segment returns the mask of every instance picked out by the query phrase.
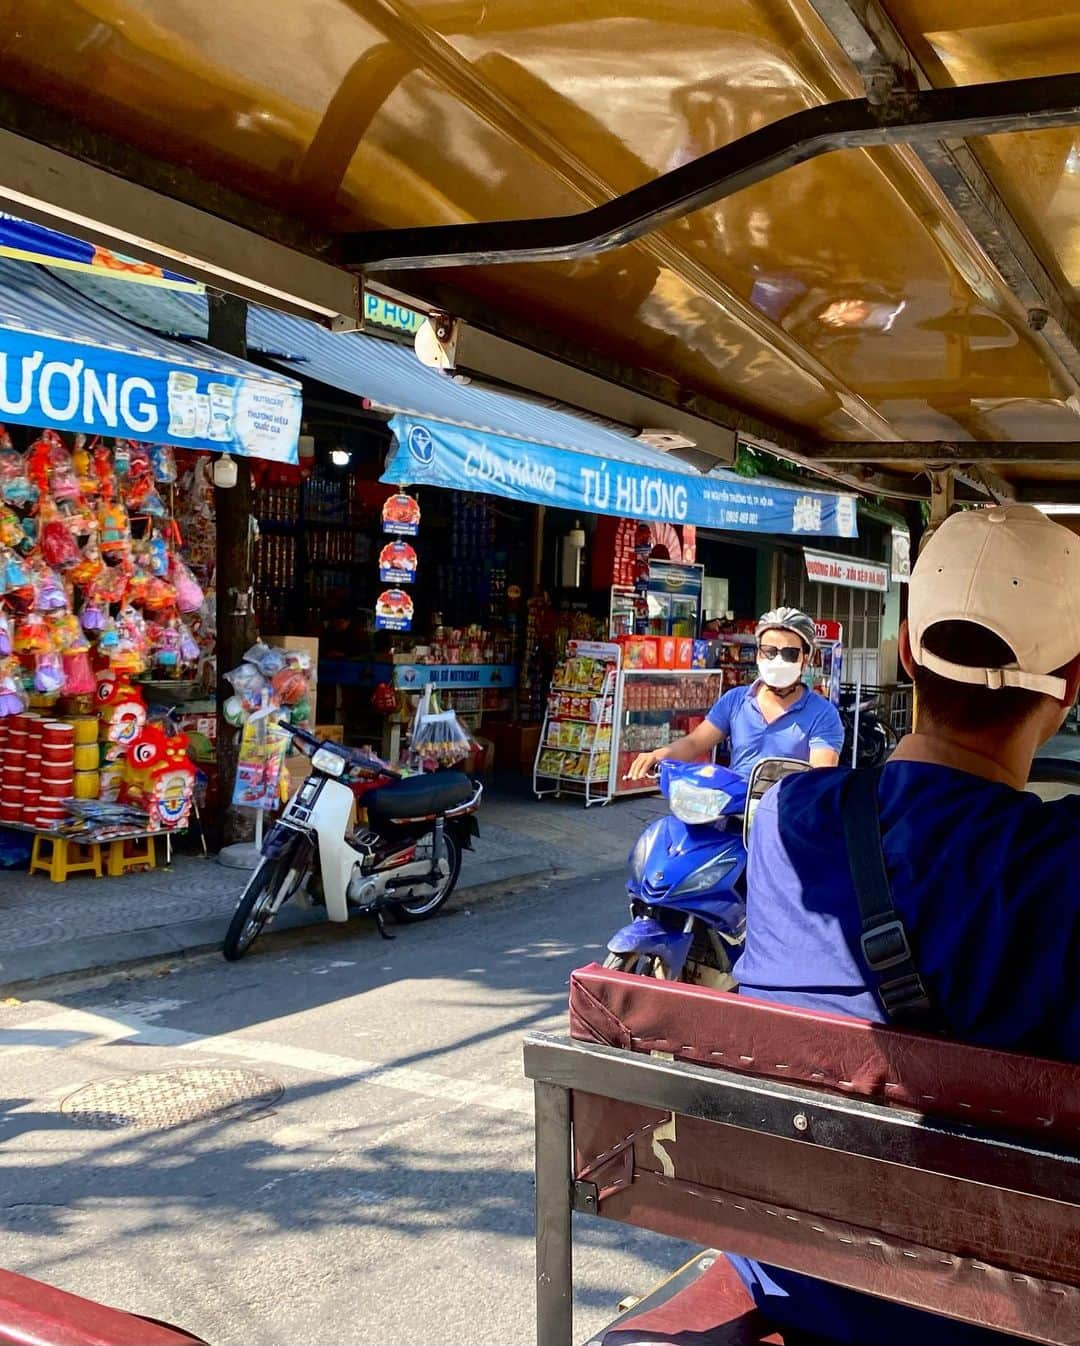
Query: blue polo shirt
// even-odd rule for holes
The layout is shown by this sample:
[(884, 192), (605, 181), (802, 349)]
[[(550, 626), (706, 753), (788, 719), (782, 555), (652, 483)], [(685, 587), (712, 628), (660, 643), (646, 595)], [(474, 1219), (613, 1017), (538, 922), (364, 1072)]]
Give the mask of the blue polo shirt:
[[(1080, 884), (1080, 796), (1051, 802), (946, 766), (903, 761), (886, 764), (878, 791), (884, 855), (894, 902), (906, 927), (920, 972), (952, 1035), (960, 1040), (1074, 1060), (1080, 1059)], [(746, 944), (733, 972), (743, 992), (756, 998), (879, 1021), (885, 1019), (859, 948), (860, 922), (844, 844), (841, 791), (850, 769), (841, 766), (789, 777), (764, 796), (756, 812), (749, 845)], [(994, 1346), (1017, 1339), (943, 1319), (735, 1256), (731, 1260), (766, 1315), (780, 1326), (802, 1326), (847, 1346), (907, 1346), (916, 1341), (941, 1346)]]
[(838, 713), (833, 704), (808, 688), (773, 722), (767, 723), (756, 699), (760, 680), (751, 685), (732, 688), (718, 699), (707, 716), (708, 722), (724, 734), (730, 744), (730, 768), (748, 779), (756, 762), (763, 758), (780, 757), (808, 761), (811, 749), (828, 748), (839, 753), (843, 748), (844, 730)]

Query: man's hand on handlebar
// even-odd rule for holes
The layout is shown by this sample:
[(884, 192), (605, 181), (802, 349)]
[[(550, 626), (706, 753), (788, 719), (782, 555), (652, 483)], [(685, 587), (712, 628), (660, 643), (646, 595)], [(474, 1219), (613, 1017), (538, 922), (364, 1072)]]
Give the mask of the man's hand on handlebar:
[(635, 759), (626, 775), (625, 780), (636, 781), (656, 776), (659, 770), (659, 764), (667, 755), (663, 748), (649, 752), (640, 753)]

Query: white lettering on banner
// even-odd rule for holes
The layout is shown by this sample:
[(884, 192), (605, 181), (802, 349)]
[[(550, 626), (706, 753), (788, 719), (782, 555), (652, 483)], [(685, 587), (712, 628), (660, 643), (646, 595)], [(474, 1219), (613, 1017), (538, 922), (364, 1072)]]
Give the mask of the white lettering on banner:
[[(78, 411), (81, 400), (80, 396), (79, 377), (85, 364), (82, 359), (76, 359), (70, 363), (60, 361), (50, 361), (42, 366), (39, 385), (39, 402), (45, 417), (52, 421), (64, 422), (70, 420)], [(62, 403), (53, 399), (53, 382), (61, 379), (61, 396), (66, 396), (66, 401)]]
[(507, 484), (521, 491), (540, 491), (552, 494), (556, 487), (556, 473), (553, 467), (544, 465), (534, 460), (527, 454), (503, 462), (499, 457), (482, 447), (469, 448), (465, 454), (464, 474), (483, 482)]
[(87, 369), (84, 377), (82, 418), (86, 422), (93, 423), (100, 419), (110, 428), (116, 428), (118, 424), (117, 399), (117, 374), (111, 371), (105, 374), (105, 384), (103, 389), (100, 376), (96, 370)]
[(857, 558), (850, 558), (806, 550), (804, 554), (807, 575), (809, 579), (819, 582), (836, 584), (840, 586), (868, 589), (883, 593), (888, 591), (889, 574), (886, 566)]
[[(158, 417), (154, 400), (155, 392), (153, 385), (146, 379), (139, 376), (125, 378), (119, 388), (120, 413), (125, 423), (133, 433), (148, 433), (156, 426)], [(142, 393), (145, 400), (140, 401), (136, 407), (132, 405), (133, 399), (137, 393)]]
[(8, 373), (8, 354), (0, 351), (0, 411), (9, 416), (24, 415), (28, 412), (33, 401), (33, 383), (35, 371), (45, 358), (41, 352), (34, 351), (31, 355), (19, 357), (22, 366), (20, 390), (17, 400), (9, 399), (7, 395)]

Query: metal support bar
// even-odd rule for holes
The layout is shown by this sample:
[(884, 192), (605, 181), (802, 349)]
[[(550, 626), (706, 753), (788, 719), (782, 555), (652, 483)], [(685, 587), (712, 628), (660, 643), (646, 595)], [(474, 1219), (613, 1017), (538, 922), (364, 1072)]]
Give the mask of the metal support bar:
[(534, 1084), (535, 1110), (536, 1292), (537, 1326), (537, 1346), (573, 1346), (572, 1263), (572, 1214), (574, 1194), (571, 1171), (570, 1126), (570, 1097), (566, 1088), (536, 1079)]
[(935, 463), (967, 463), (1054, 464), (1075, 462), (1080, 466), (1080, 441), (1050, 442), (1018, 441), (912, 441), (894, 442), (874, 441), (832, 442), (808, 446), (803, 450), (807, 459), (816, 462), (836, 464), (890, 462)]
[(895, 94), (877, 106), (865, 99), (839, 101), (794, 113), (591, 210), (569, 216), (355, 233), (343, 236), (341, 254), (346, 264), (366, 270), (404, 270), (548, 261), (568, 261), (621, 247), (673, 221), (795, 166), (834, 150), (932, 142), (943, 138), (986, 135), (1080, 124), (1080, 74), (1070, 74)]
[[(1030, 325), (1069, 379), (1080, 385), (1080, 317), (1031, 244), (972, 148), (959, 140), (918, 145), (914, 152), (999, 275), (1027, 310)], [(870, 101), (878, 101), (897, 88), (933, 88), (933, 82), (878, 0), (808, 0), (859, 73)]]
[(740, 1076), (723, 1070), (646, 1056), (600, 1045), (536, 1034), (525, 1037), (524, 1074), (535, 1081), (742, 1129), (973, 1182), (990, 1182), (997, 1187), (1048, 1199), (1080, 1203), (1080, 1161), (1074, 1151), (1013, 1141), (1003, 1136), (926, 1119), (923, 1114), (758, 1077)]

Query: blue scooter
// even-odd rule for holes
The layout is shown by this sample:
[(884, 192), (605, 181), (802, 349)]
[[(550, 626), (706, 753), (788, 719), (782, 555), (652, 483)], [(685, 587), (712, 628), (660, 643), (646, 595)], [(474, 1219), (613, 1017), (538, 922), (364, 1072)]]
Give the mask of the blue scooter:
[(667, 980), (683, 980), (729, 990), (734, 984), (730, 968), (742, 949), (745, 932), (746, 822), (763, 793), (787, 773), (808, 770), (808, 764), (787, 759), (766, 759), (756, 765), (749, 781), (724, 766), (662, 761), (659, 774), (660, 792), (669, 800), (670, 814), (653, 822), (640, 836), (629, 858), (628, 890), (632, 920), (610, 938), (604, 966)]

